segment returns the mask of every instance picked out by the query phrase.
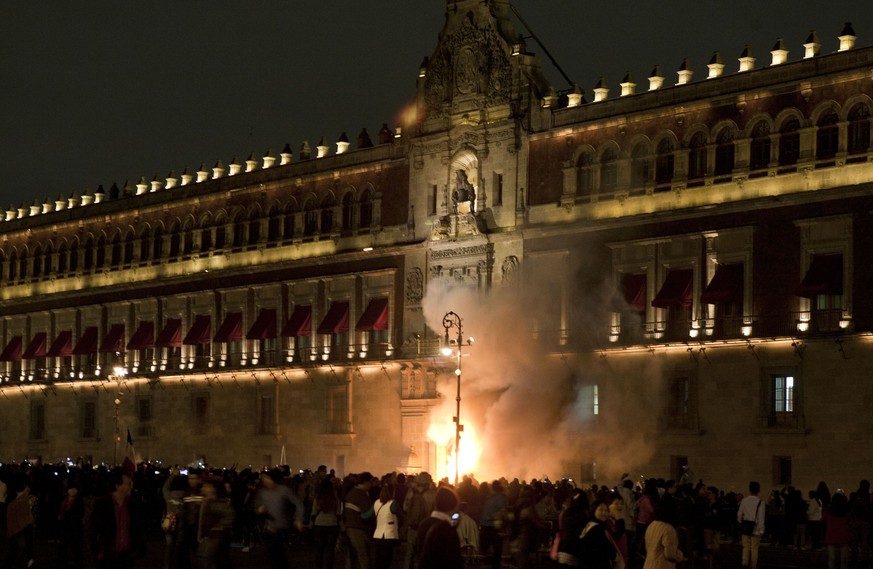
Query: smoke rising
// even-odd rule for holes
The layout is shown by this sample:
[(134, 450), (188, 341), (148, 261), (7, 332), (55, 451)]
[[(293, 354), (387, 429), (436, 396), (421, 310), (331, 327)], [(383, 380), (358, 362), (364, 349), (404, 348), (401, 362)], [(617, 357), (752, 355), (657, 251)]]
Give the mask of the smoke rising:
[[(613, 296), (607, 286), (594, 295), (584, 295), (567, 284), (575, 273), (563, 259), (543, 259), (531, 264), (523, 286), (496, 288), (487, 293), (433, 282), (424, 300), (424, 314), (429, 328), (443, 334), (442, 317), (451, 310), (463, 317), (464, 338), (475, 337), (474, 345), (465, 348), (462, 360), (461, 424), (473, 426), (483, 450), (474, 473), (480, 481), (500, 477), (514, 478), (569, 477), (577, 480), (615, 483), (623, 472), (639, 473), (649, 467), (654, 454), (653, 434), (663, 403), (660, 399), (662, 381), (660, 369), (649, 354), (604, 357), (592, 348), (606, 338), (609, 306), (603, 299)], [(437, 384), (443, 403), (432, 410), (432, 421), (451, 421), (455, 411), (455, 365), (448, 360)], [(564, 327), (568, 330), (563, 353), (554, 351), (560, 341), (561, 313), (570, 315)], [(448, 337), (455, 338), (458, 330), (451, 329)], [(462, 433), (462, 454), (465, 441)]]

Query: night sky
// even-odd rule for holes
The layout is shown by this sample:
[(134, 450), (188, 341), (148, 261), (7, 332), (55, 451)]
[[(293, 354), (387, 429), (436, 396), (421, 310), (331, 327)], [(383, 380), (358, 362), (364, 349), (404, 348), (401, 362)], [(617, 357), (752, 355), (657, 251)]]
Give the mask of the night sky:
[[(443, 22), (446, 0), (332, 0), (328, 2), (203, 0), (89, 0), (85, 2), (42, 2), (6, 1), (0, 7), (0, 207), (69, 194), (151, 177), (222, 161), (279, 151), (288, 142), (296, 154), (303, 139), (314, 145), (324, 136), (331, 146), (344, 130), (353, 142), (363, 126), (375, 137), (383, 122), (393, 126), (404, 105), (413, 97), (418, 65), (433, 49)], [(592, 87), (602, 75), (616, 97), (624, 71), (631, 70), (640, 92), (646, 90), (648, 73), (656, 62), (662, 66), (667, 86), (675, 84), (675, 71), (686, 56), (698, 80), (704, 80), (713, 50), (721, 51), (727, 74), (737, 71), (736, 58), (749, 43), (760, 67), (769, 64), (771, 47), (779, 36), (785, 37), (791, 61), (800, 59), (810, 28), (819, 32), (823, 54), (836, 51), (843, 23), (851, 20), (858, 37), (857, 47), (873, 46), (873, 13), (867, 0), (690, 0), (583, 2), (576, 0), (515, 0), (515, 6), (568, 75), (590, 95)], [(566, 84), (543, 56), (549, 78), (559, 90)], [(545, 55), (531, 38), (528, 50)]]

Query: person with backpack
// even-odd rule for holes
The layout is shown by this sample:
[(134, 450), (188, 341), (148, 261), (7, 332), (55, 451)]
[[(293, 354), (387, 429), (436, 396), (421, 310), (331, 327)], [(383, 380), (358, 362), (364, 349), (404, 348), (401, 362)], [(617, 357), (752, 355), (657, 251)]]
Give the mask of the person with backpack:
[(404, 498), (403, 509), (406, 526), (406, 549), (402, 569), (413, 569), (413, 554), (420, 524), (428, 518), (433, 510), (435, 495), (435, 489), (433, 483), (432, 476), (425, 471), (416, 476)]

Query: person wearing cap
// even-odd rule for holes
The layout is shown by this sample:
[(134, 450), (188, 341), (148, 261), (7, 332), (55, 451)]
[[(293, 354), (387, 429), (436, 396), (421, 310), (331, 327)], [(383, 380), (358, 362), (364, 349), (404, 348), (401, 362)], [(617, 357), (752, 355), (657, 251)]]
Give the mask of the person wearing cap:
[(459, 502), (453, 489), (444, 486), (437, 490), (435, 498), (435, 508), (430, 517), (420, 524), (415, 546), (416, 556), (418, 560), (418, 569), (462, 569), (464, 564), (461, 552), (460, 540), (456, 530), (452, 523), (452, 514), (457, 510)]

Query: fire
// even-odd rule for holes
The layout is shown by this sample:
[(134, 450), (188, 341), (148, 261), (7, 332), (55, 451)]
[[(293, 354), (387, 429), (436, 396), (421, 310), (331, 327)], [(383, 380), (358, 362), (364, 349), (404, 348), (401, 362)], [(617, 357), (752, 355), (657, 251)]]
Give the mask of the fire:
[[(428, 438), (437, 445), (437, 459), (435, 471), (436, 479), (448, 478), (450, 482), (454, 482), (457, 456), (455, 445), (455, 427), (453, 422), (433, 420), (430, 425), (427, 432)], [(460, 460), (458, 464), (459, 476), (475, 472), (481, 458), (482, 448), (474, 427), (470, 425), (464, 425), (464, 430), (461, 434), (460, 451)]]

